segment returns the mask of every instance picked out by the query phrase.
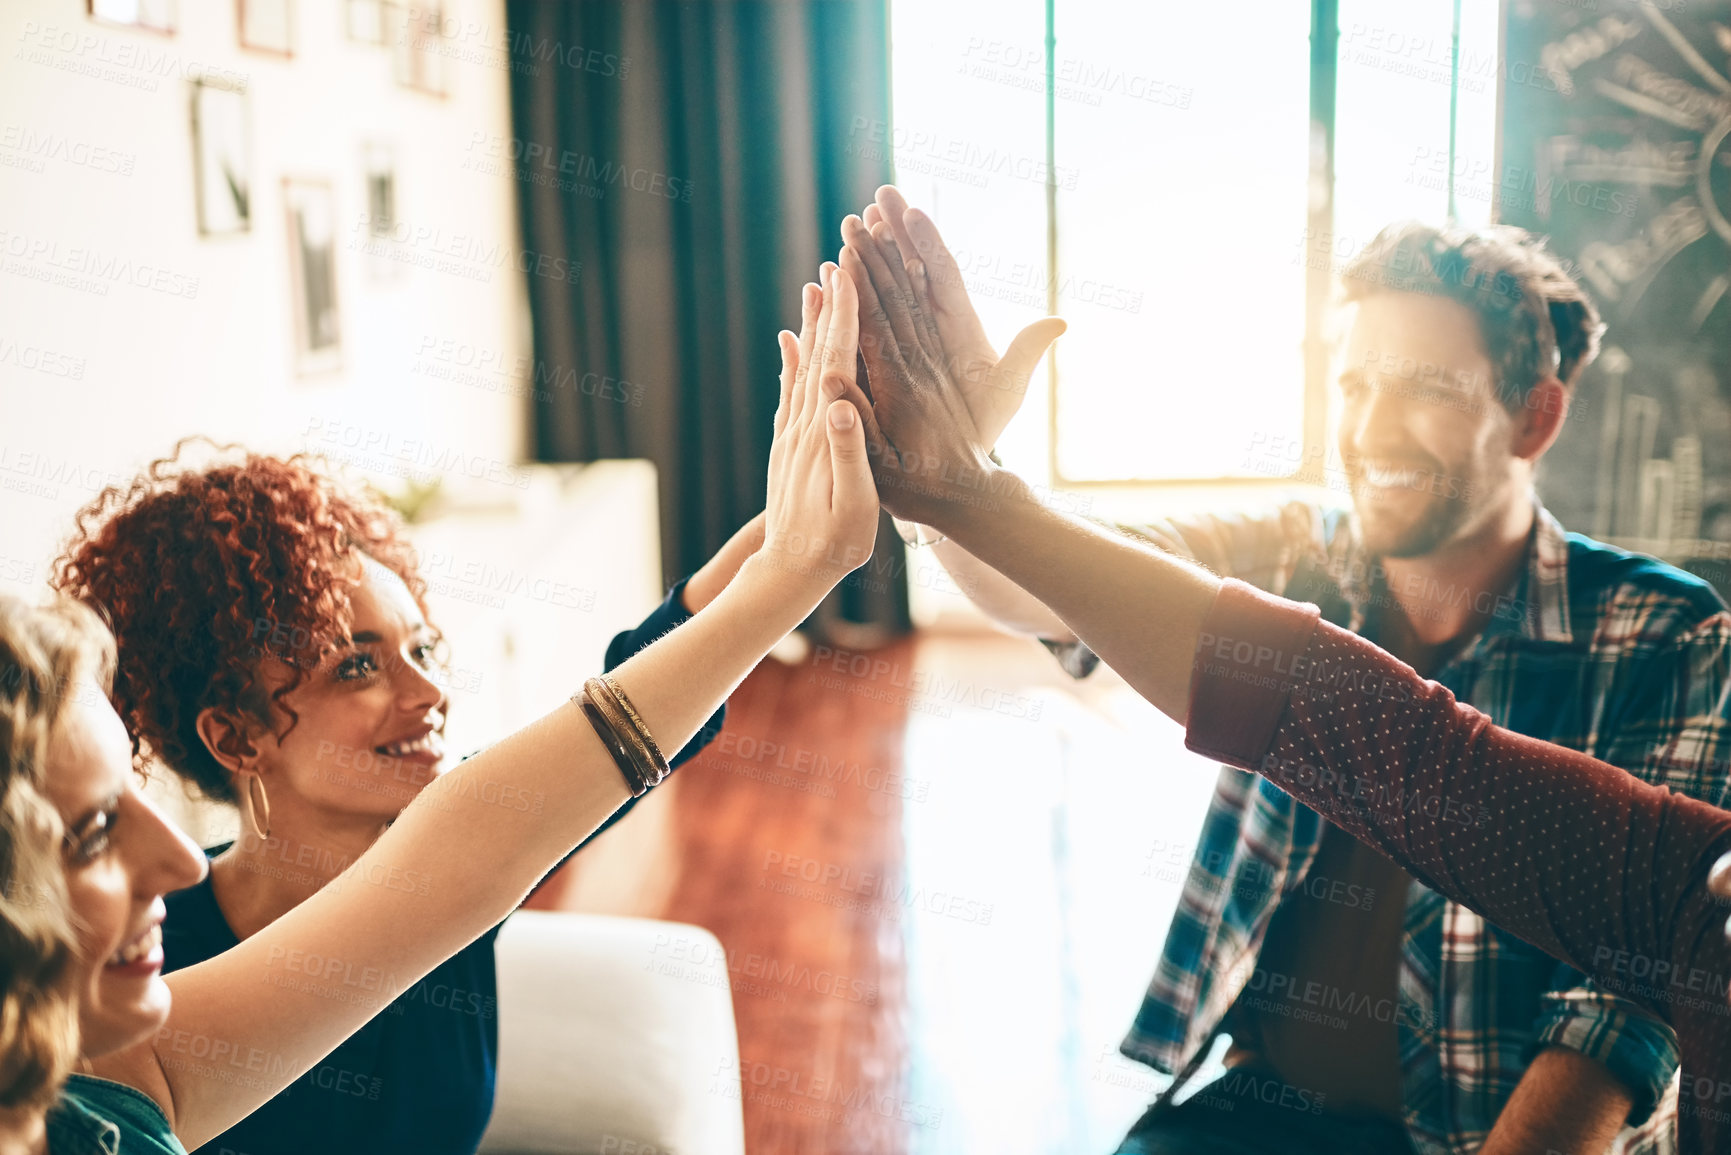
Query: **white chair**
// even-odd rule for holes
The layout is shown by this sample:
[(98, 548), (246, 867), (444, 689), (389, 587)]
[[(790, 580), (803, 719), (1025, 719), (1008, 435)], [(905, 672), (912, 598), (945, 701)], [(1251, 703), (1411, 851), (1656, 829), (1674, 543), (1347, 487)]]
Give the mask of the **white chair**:
[(492, 1120), (479, 1150), (514, 1155), (744, 1155), (737, 1037), (725, 953), (713, 934), (696, 926), (645, 919), (522, 910), (508, 920), (497, 941), (499, 1038), (498, 1084)]

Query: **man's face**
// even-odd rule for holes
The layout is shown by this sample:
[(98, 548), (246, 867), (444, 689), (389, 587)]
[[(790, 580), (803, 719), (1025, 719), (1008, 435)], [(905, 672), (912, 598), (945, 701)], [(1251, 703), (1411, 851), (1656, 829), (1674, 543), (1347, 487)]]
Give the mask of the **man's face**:
[(1419, 558), (1469, 536), (1511, 500), (1526, 500), (1517, 482), (1512, 449), (1517, 421), (1497, 399), (1497, 384), (1476, 316), (1467, 307), (1444, 298), (1414, 293), (1381, 293), (1360, 302), (1349, 336), (1341, 382), (1344, 402), (1338, 443), (1367, 548), (1381, 557)]

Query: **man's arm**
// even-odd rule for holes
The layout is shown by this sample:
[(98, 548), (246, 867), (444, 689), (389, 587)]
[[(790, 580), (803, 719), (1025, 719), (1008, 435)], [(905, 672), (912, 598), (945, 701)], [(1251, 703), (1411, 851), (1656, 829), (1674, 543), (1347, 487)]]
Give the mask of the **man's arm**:
[[(1715, 599), (1654, 598), (1650, 587), (1634, 585), (1621, 588), (1608, 612), (1625, 624), (1627, 638), (1614, 663), (1598, 663), (1591, 693), (1604, 707), (1596, 744), (1587, 751), (1642, 778), (1722, 806), (1726, 798), (1726, 766), (1731, 757), (1731, 729), (1724, 714), (1729, 653), (1728, 618)], [(1667, 1094), (1679, 1060), (1674, 1032), (1637, 1009), (1627, 998), (1566, 972), (1542, 998), (1543, 1010), (1536, 1023), (1536, 1057), (1491, 1134), (1491, 1141), (1522, 1151), (1520, 1137), (1537, 1134), (1554, 1150), (1574, 1152), (1567, 1139), (1587, 1118), (1568, 1101), (1576, 1097), (1562, 1083), (1564, 1056), (1578, 1056), (1571, 1065), (1591, 1088), (1606, 1082), (1621, 1088), (1630, 1123), (1642, 1124)]]
[[(997, 510), (966, 509), (934, 524), (959, 544), (971, 546), (1018, 578), (1144, 696), (1181, 723), (1187, 720), (1188, 684), (1176, 667), (1194, 662), (1194, 644), (1219, 582), (1170, 556), (1049, 510), (1031, 510), (1022, 502), (1007, 501)], [(1549, 1150), (1569, 1155), (1601, 1155), (1624, 1124), (1635, 1101), (1628, 1087), (1604, 1065), (1575, 1051), (1554, 1047), (1541, 1051), (1529, 1067), (1483, 1148), (1484, 1155), (1521, 1155)]]
[(1572, 1050), (1552, 1046), (1536, 1054), (1478, 1155), (1529, 1155), (1536, 1152), (1556, 1152), (1560, 1155), (1603, 1155), (1624, 1124), (1634, 1101), (1627, 1087), (1602, 1064)]
[(1000, 469), (982, 478), (978, 504), (956, 504), (933, 511), (925, 520), (984, 563), (995, 568), (1039, 601), (1144, 697), (1174, 719), (1185, 719), (1196, 638), (1222, 581), (1195, 565), (1097, 525), (1044, 506), (1021, 478)]
[[(1327, 512), (1311, 502), (1294, 499), (1276, 507), (1239, 514), (1203, 514), (1127, 524), (1101, 522), (1109, 530), (1194, 561), (1216, 575), (1238, 578), (1273, 593), (1287, 594), (1292, 581), (1304, 583), (1306, 590), (1291, 595), (1309, 601), (1320, 595), (1302, 575), (1312, 550), (1327, 554)], [(982, 609), (1007, 628), (1052, 642), (1060, 655), (1088, 651), (1056, 614), (1023, 588), (947, 538), (933, 548), (960, 586)], [(1082, 663), (1092, 669), (1092, 655)]]
[[(1195, 566), (1042, 505), (1027, 484), (992, 461), (946, 367), (935, 329), (912, 317), (874, 238), (851, 217), (841, 264), (860, 288), (862, 339), (873, 391), (862, 407), (879, 499), (899, 517), (931, 525), (1048, 606), (1148, 701), (1189, 728), (1191, 749), (1258, 771), (1431, 885), (1612, 988), (1627, 987), (1602, 952), (1605, 947), (1679, 959), (1701, 949), (1699, 927), (1712, 920), (1716, 942), (1702, 954), (1716, 964), (1725, 956), (1724, 915), (1705, 910), (1706, 894), (1694, 872), (1652, 874), (1637, 856), (1621, 863), (1601, 832), (1612, 831), (1633, 850), (1656, 845), (1660, 831), (1684, 860), (1731, 851), (1731, 825), (1717, 808), (1640, 783), (1627, 773), (1574, 751), (1509, 734), (1370, 644), (1286, 603), (1289, 619), (1248, 637), (1204, 633), (1225, 583)], [(1213, 693), (1192, 703), (1194, 670), (1207, 674)], [(1669, 1018), (1669, 1010), (1631, 987), (1630, 997)], [(1334, 699), (1293, 687), (1320, 679)], [(1334, 797), (1351, 782), (1373, 791), (1366, 796)], [(1247, 724), (1242, 701), (1255, 699), (1260, 716)], [(1523, 838), (1542, 834), (1546, 842), (1514, 853)], [(1608, 860), (1579, 870), (1582, 854)], [(1413, 812), (1403, 802), (1411, 793), (1424, 808)], [(1377, 806), (1386, 795), (1403, 804)], [(1405, 696), (1385, 700), (1384, 687)]]
[(1001, 626), (1011, 631), (1065, 644), (1075, 642), (1075, 636), (1057, 614), (997, 570), (986, 564), (948, 538), (932, 547), (937, 558), (972, 602)]

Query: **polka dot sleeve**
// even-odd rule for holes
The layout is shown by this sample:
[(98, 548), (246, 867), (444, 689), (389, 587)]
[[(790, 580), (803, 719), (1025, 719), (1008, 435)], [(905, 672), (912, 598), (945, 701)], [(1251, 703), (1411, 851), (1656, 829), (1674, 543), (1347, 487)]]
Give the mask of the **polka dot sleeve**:
[(1731, 949), (1726, 940), (1726, 914), (1704, 887), (1709, 867), (1731, 847), (1731, 813), (1640, 780), (1590, 756), (1506, 731), (1366, 640), (1319, 620), (1316, 611), (1228, 581), (1205, 625), (1194, 668), (1188, 741), (1191, 748), (1261, 774), (1433, 888), (1589, 975), (1605, 988), (1649, 1008), (1673, 1026), (1683, 1054), (1679, 1130), (1684, 1152), (1731, 1152)]

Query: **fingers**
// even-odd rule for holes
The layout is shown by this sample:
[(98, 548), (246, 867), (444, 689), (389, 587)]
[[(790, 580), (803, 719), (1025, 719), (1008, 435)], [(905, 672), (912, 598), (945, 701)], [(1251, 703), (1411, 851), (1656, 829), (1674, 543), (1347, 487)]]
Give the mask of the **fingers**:
[(799, 365), (800, 341), (793, 333), (783, 329), (777, 336), (782, 360), (778, 406), (775, 412), (773, 428), (775, 436), (780, 436), (785, 428), (791, 411), (791, 400)]
[(851, 275), (831, 262), (829, 280), (834, 298), (834, 305), (825, 339), (826, 356), (823, 365), (824, 374), (839, 379), (843, 387), (855, 385), (860, 331), (859, 316), (859, 299)]
[(820, 309), (814, 324), (814, 338), (806, 368), (806, 393), (801, 410), (805, 423), (815, 422), (819, 408), (827, 399), (823, 393), (822, 381), (829, 370), (828, 360), (827, 335), (833, 320), (835, 278), (830, 274), (836, 265), (826, 261), (820, 268), (820, 277), (824, 282), (824, 287), (820, 292)]
[(920, 248), (905, 219), (909, 206), (899, 190), (894, 185), (886, 185), (878, 188), (873, 207), (878, 210), (878, 214), (891, 228), (897, 247), (904, 259), (911, 281), (923, 280), (925, 276), (924, 262), (925, 254)]
[[(841, 253), (841, 267), (849, 274), (859, 299), (860, 351), (869, 369), (875, 364), (887, 368), (900, 356), (895, 336), (871, 278), (858, 251), (850, 245)], [(881, 399), (874, 390), (872, 398), (874, 405)]]
[(928, 277), (924, 257), (907, 227), (904, 217), (908, 207), (899, 190), (892, 185), (885, 185), (878, 190), (874, 202), (865, 209), (862, 218), (868, 229), (876, 236), (879, 223), (885, 223), (891, 228), (902, 262), (920, 309), (924, 311), (930, 310)]
[(854, 405), (845, 400), (836, 400), (829, 404), (826, 412), (833, 480), (831, 511), (838, 514), (855, 514), (877, 504), (877, 495), (867, 456), (864, 426)]
[(923, 296), (910, 279), (905, 253), (897, 244), (893, 230), (886, 224), (881, 223), (869, 230), (895, 283), (895, 290), (906, 302), (914, 330), (927, 354), (935, 359), (942, 359), (943, 347), (933, 319), (928, 313)]
[(864, 264), (867, 275), (860, 288), (869, 282), (885, 315), (895, 339), (903, 348), (905, 357), (922, 347), (908, 304), (905, 291), (899, 288), (883, 249), (859, 217), (850, 215), (843, 221), (843, 236), (848, 249), (857, 255)]
[(861, 418), (867, 455), (869, 461), (883, 461), (886, 453), (891, 452), (888, 440), (882, 432), (870, 399), (857, 384), (845, 388), (841, 399), (853, 405)]
[(1067, 330), (1067, 323), (1059, 317), (1047, 317), (1024, 328), (1011, 343), (998, 365), (998, 387), (1019, 390), (1025, 388), (1033, 370), (1053, 342)]
[(812, 361), (812, 350), (815, 343), (817, 323), (822, 301), (822, 292), (818, 285), (807, 283), (802, 290), (802, 317), (798, 348), (798, 359), (790, 402), (789, 421), (803, 411), (806, 396), (805, 384)]
[(902, 216), (903, 223), (909, 234), (911, 242), (922, 261), (933, 307), (942, 315), (970, 318), (974, 326), (978, 327), (972, 304), (966, 292), (959, 266), (930, 218), (919, 209), (908, 208)]

